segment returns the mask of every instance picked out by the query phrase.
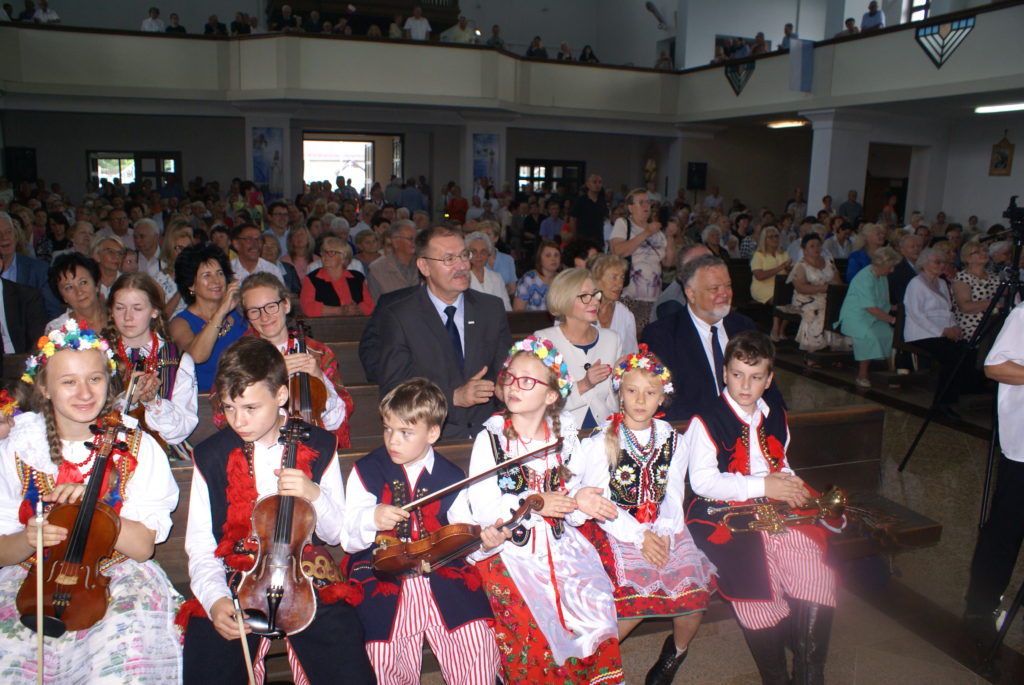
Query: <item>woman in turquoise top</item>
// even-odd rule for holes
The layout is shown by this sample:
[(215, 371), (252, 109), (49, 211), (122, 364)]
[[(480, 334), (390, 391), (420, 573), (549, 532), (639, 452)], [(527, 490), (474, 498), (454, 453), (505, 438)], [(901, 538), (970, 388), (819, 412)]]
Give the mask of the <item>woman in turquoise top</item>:
[(871, 254), (871, 265), (860, 270), (851, 282), (841, 309), (839, 322), (843, 334), (852, 338), (855, 359), (860, 363), (856, 383), (862, 387), (870, 387), (868, 372), (871, 360), (889, 358), (892, 347), (895, 317), (890, 314), (891, 304), (889, 299), (888, 276), (902, 257), (889, 247), (879, 247)]
[(512, 304), (513, 311), (546, 311), (546, 297), (549, 285), (557, 274), (561, 267), (561, 251), (558, 243), (543, 239), (537, 249), (535, 265), (537, 269), (526, 272), (518, 281)]
[(246, 332), (248, 324), (238, 311), (239, 283), (232, 281), (232, 271), (227, 257), (216, 245), (190, 246), (180, 252), (174, 263), (176, 285), (188, 307), (169, 322), (169, 335), (178, 348), (187, 352), (194, 358), (197, 383), (199, 392), (208, 392), (211, 388), (219, 356), (232, 343)]

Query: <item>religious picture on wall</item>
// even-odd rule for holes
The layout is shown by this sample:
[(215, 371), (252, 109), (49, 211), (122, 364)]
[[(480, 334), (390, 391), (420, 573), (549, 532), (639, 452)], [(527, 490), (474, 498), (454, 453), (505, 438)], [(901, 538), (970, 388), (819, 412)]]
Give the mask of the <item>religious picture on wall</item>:
[(252, 127), (252, 138), (253, 180), (263, 194), (265, 202), (269, 202), (284, 197), (283, 174), (283, 129), (279, 127)]
[(1004, 131), (1004, 137), (997, 143), (993, 145), (989, 173), (990, 176), (1010, 176), (1012, 172), (1012, 167), (1014, 152), (1014, 145), (1010, 143)]
[(473, 133), (473, 176), (474, 180), (486, 177), (496, 184), (500, 175), (498, 171), (500, 161), (499, 138), (498, 134), (482, 133)]

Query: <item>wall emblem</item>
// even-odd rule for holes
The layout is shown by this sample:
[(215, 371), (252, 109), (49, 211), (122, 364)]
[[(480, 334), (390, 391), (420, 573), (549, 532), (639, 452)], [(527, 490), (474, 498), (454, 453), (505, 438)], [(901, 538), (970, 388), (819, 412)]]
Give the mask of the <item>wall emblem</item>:
[(738, 97), (749, 81), (755, 69), (756, 63), (752, 61), (747, 63), (735, 65), (729, 65), (725, 67), (725, 75), (735, 93)]
[(954, 21), (917, 28), (915, 35), (916, 40), (936, 67), (940, 68), (952, 55), (975, 26), (975, 17), (972, 16)]

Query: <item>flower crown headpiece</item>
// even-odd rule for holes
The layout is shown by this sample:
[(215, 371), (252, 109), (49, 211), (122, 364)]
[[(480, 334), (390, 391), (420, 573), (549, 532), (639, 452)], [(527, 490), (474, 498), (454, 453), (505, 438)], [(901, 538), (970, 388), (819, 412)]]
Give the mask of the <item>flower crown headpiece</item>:
[(28, 358), (25, 370), (21, 377), (22, 381), (29, 384), (34, 383), (34, 378), (51, 357), (58, 351), (65, 349), (81, 350), (98, 349), (107, 356), (110, 374), (116, 370), (113, 351), (107, 340), (90, 329), (80, 329), (78, 322), (74, 319), (69, 319), (60, 329), (56, 329), (39, 338), (36, 345), (38, 353)]
[(647, 345), (641, 342), (638, 352), (629, 355), (622, 359), (618, 365), (614, 368), (612, 381), (613, 389), (617, 392), (621, 384), (622, 377), (626, 372), (637, 369), (643, 370), (654, 375), (660, 379), (663, 385), (664, 394), (671, 394), (674, 390), (669, 369), (650, 353)]
[(22, 413), (17, 400), (9, 394), (7, 390), (0, 390), (0, 416), (7, 417), (16, 416)]
[(536, 356), (545, 366), (554, 371), (557, 377), (557, 390), (563, 399), (567, 397), (574, 382), (568, 372), (568, 368), (562, 356), (557, 350), (551, 340), (530, 335), (512, 345), (503, 366), (507, 368), (514, 356), (520, 352), (525, 352)]

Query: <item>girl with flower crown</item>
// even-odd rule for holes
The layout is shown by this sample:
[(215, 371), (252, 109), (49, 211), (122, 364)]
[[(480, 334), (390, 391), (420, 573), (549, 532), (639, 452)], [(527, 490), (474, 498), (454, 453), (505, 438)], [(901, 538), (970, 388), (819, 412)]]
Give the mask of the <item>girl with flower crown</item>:
[(592, 516), (601, 520), (616, 516), (618, 509), (594, 487), (582, 487), (579, 473), (583, 462), (574, 419), (563, 407), (572, 385), (565, 362), (550, 340), (530, 336), (514, 344), (497, 379), (507, 410), (488, 419), (474, 443), (470, 464), (470, 475), (562, 440), (562, 445), (481, 479), (467, 489), (469, 502), (477, 524), (500, 526), (529, 494), (539, 494), (545, 502), (541, 511), (511, 531), (510, 538), (494, 550), (496, 554), (477, 563), (496, 621), (495, 629), (506, 683), (623, 683), (612, 587), (595, 550), (576, 528)]
[[(15, 598), (34, 560), (36, 529), (34, 513), (38, 500), (47, 505), (78, 502), (82, 498), (97, 455), (87, 442), (95, 438), (90, 426), (113, 405), (110, 377), (115, 368), (109, 343), (89, 329), (81, 330), (73, 319), (38, 342), (39, 353), (29, 359), (22, 380), (33, 385), (40, 412), (17, 415), (6, 439), (0, 440), (0, 682), (27, 682), (35, 679), (38, 668), (35, 633), (20, 623)], [(102, 572), (110, 577), (110, 600), (104, 617), (90, 628), (44, 639), (43, 668), (45, 683), (179, 683), (181, 668), (180, 635), (172, 622), (181, 599), (162, 569), (150, 559), (155, 545), (167, 539), (179, 493), (165, 456), (153, 438), (139, 430), (124, 435), (125, 447), (113, 450), (99, 499), (119, 513), (120, 527), (113, 556)], [(51, 547), (68, 538), (68, 529), (45, 522), (42, 529), (44, 546)], [(126, 428), (135, 426), (131, 417), (124, 417)]]
[(682, 503), (687, 462), (681, 438), (669, 423), (655, 417), (662, 403), (673, 390), (670, 371), (641, 343), (639, 351), (624, 358), (613, 370), (612, 384), (619, 397), (620, 409), (602, 429), (582, 442), (585, 467), (582, 482), (597, 487), (619, 507), (618, 516), (599, 523), (589, 522), (581, 528), (597, 549), (613, 585), (621, 641), (646, 617), (673, 617), (673, 632), (666, 639), (658, 660), (647, 674), (646, 685), (669, 685), (688, 653), (687, 648), (700, 624), (713, 584), (714, 567), (695, 545), (685, 524)]

